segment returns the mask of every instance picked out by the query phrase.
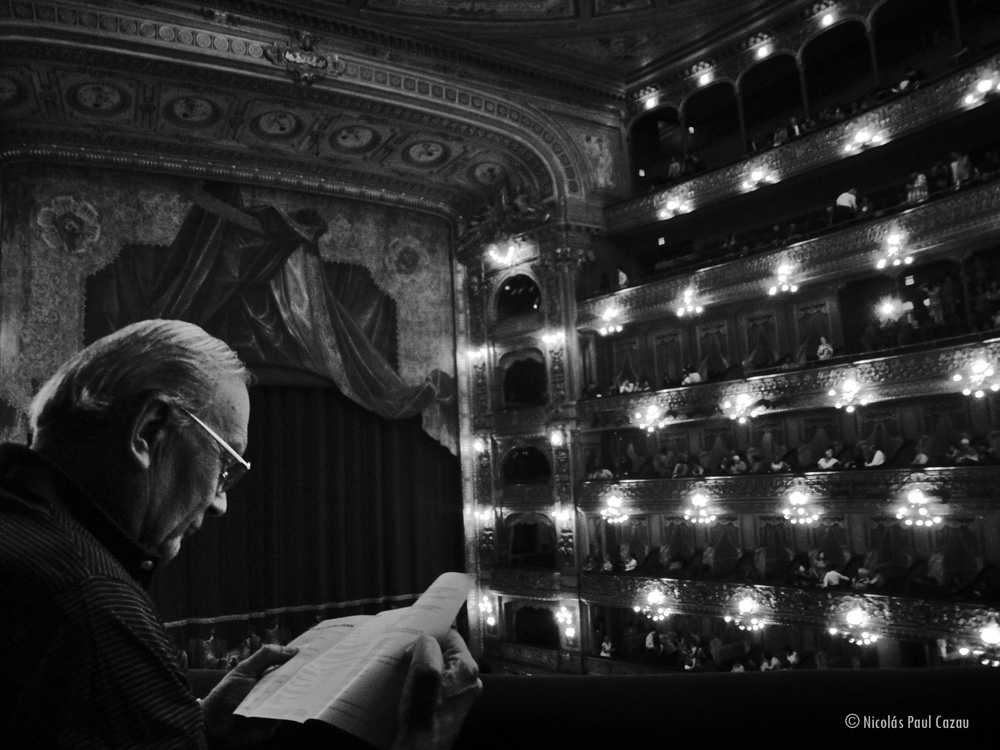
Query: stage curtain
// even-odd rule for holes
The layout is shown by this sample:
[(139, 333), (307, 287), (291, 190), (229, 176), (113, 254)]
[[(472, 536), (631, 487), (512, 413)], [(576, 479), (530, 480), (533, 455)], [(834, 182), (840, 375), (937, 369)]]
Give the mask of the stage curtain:
[(419, 417), (389, 421), (363, 409), (331, 386), (252, 386), (248, 451), (252, 472), (229, 494), (227, 514), (221, 519), (207, 519), (199, 534), (185, 541), (179, 557), (161, 571), (152, 592), (167, 622), (261, 617), (262, 613), (285, 613), (287, 622), (381, 610), (395, 603), (408, 603), (445, 570), (464, 570), (461, 470), (457, 458), (422, 431)]
[(317, 244), (329, 227), (319, 214), (305, 209), (289, 215), (271, 206), (244, 206), (237, 185), (208, 183), (202, 187), (186, 186), (194, 203), (171, 247), (127, 247), (111, 264), (88, 279), (85, 338), (89, 342), (133, 322), (149, 318), (176, 318), (196, 323), (231, 345), (247, 363), (277, 364), (302, 368), (332, 380), (357, 402), (386, 418), (405, 418), (419, 413), (436, 401), (451, 402), (455, 394), (453, 378), (438, 368), (428, 373), (422, 383), (407, 384), (397, 372), (396, 308), (393, 299), (379, 290), (365, 269), (321, 260)]

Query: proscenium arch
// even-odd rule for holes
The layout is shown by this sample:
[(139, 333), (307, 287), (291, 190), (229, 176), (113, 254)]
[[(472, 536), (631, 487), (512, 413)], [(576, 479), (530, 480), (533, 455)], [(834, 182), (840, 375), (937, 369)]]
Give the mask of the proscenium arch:
[[(12, 18), (0, 28), (0, 42), (8, 60), (22, 68), (46, 61), (72, 64), (74, 55), (80, 64), (140, 80), (140, 85), (200, 93), (205, 64), (216, 71), (211, 83), (246, 101), (262, 92), (294, 103), (296, 107), (320, 107), (362, 116), (400, 117), (414, 128), (437, 129), (508, 153), (513, 162), (523, 162), (539, 199), (555, 199), (558, 205), (586, 204), (585, 160), (570, 134), (550, 116), (531, 105), (425, 73), (407, 72), (405, 76), (384, 60), (354, 56), (340, 76), (319, 80), (307, 87), (295, 83), (281, 66), (233, 52), (258, 44), (237, 27), (215, 30), (223, 55), (215, 48), (186, 47), (179, 57), (171, 31), (184, 14), (148, 20), (154, 34), (122, 37), (122, 45), (111, 44), (104, 33), (93, 33), (58, 16), (50, 24), (40, 25), (32, 19)], [(275, 185), (347, 195), (336, 186), (341, 174), (304, 150), (280, 152), (287, 163), (300, 162), (304, 168), (286, 170), (267, 164), (269, 154), (219, 147), (223, 135), (211, 141), (187, 140), (172, 159), (170, 142), (142, 117), (105, 122), (113, 130), (123, 126), (124, 145), (111, 151), (96, 138), (85, 144), (44, 123), (5, 121), (4, 136), (18, 128), (19, 137), (4, 138), (8, 154), (46, 148), (54, 159), (78, 154), (77, 163), (122, 165), (124, 152), (133, 156), (138, 167), (190, 176), (231, 175), (238, 169), (248, 174), (245, 182)], [(353, 180), (354, 197), (374, 198), (407, 190), (405, 176), (400, 182), (379, 184), (378, 174), (367, 180)], [(408, 202), (432, 213), (457, 218), (459, 211), (439, 198), (426, 199), (419, 187), (409, 191)], [(63, 44), (62, 34), (74, 34), (73, 46)], [(108, 10), (108, 20), (116, 20), (118, 10)], [(46, 133), (44, 145), (35, 134), (42, 131)], [(66, 123), (66, 131), (80, 123)], [(261, 167), (256, 157), (265, 157)], [(30, 45), (22, 40), (30, 34)]]

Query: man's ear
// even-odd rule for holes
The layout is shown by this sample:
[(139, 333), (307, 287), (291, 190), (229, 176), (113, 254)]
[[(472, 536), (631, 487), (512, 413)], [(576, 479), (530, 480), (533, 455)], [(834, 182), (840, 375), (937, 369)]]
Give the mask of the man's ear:
[(136, 463), (142, 470), (148, 470), (168, 438), (168, 432), (172, 424), (172, 404), (162, 396), (151, 396), (142, 402), (129, 423), (128, 442), (128, 449), (130, 460)]

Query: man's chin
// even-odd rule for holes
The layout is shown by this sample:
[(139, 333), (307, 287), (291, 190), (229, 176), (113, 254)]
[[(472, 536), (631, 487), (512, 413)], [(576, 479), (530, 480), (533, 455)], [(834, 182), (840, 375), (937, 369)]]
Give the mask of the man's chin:
[(176, 536), (165, 541), (161, 546), (159, 550), (161, 565), (169, 562), (175, 558), (180, 551), (182, 540), (182, 536)]

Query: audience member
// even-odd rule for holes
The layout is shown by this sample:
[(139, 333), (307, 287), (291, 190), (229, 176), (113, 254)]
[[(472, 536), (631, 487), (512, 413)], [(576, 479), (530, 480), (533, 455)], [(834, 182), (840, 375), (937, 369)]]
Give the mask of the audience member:
[[(229, 672), (201, 702), (189, 690), (178, 652), (145, 590), (157, 570), (177, 555), (185, 538), (198, 530), (207, 516), (221, 516), (227, 510), (227, 491), (251, 467), (241, 454), (246, 445), (249, 410), (246, 369), (229, 347), (191, 323), (151, 320), (133, 324), (97, 341), (71, 357), (39, 391), (30, 407), (31, 446), (0, 446), (0, 597), (7, 653), (0, 688), (4, 701), (0, 730), (6, 746), (56, 747), (201, 747), (260, 742), (274, 730), (274, 723), (241, 724), (233, 712), (264, 672), (294, 656), (295, 648), (263, 646)], [(410, 674), (437, 675), (439, 696), (431, 696), (419, 726), (401, 722), (400, 747), (450, 746), (481, 687), (475, 662), (455, 630), (440, 644), (429, 638), (418, 640), (411, 659)], [(413, 702), (407, 687), (402, 703)]]
[(841, 462), (834, 454), (833, 447), (828, 447), (824, 455), (819, 459), (817, 463), (818, 468), (823, 471), (830, 471), (839, 468)]
[(846, 222), (852, 220), (857, 216), (858, 208), (858, 204), (857, 200), (858, 192), (857, 188), (852, 188), (838, 195), (834, 208), (833, 220), (835, 224)]
[(834, 352), (832, 345), (828, 341), (825, 336), (820, 336), (820, 342), (817, 351), (817, 359), (824, 360), (831, 358)]

